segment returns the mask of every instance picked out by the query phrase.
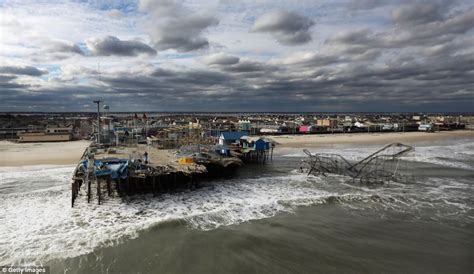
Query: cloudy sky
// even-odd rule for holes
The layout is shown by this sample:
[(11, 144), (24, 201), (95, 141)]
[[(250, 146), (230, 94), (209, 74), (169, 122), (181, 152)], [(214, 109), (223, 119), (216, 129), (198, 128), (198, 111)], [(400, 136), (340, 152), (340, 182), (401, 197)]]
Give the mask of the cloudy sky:
[(0, 0), (0, 111), (94, 111), (93, 99), (102, 98), (113, 111), (452, 111), (474, 111), (474, 1), (425, 0), (302, 0), (298, 1), (280, 0), (186, 0), (182, 1), (162, 0), (92, 0), (88, 1)]

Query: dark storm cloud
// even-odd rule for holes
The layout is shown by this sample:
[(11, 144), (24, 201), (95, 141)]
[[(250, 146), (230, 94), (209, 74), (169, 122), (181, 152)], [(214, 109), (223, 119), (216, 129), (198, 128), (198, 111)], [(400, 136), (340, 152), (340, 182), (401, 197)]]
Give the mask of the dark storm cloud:
[(217, 54), (215, 54), (207, 56), (203, 58), (204, 63), (208, 64), (209, 65), (230, 65), (235, 64), (239, 62), (240, 58), (236, 56), (228, 55), (221, 53)]
[[(300, 69), (293, 64), (281, 65), (277, 72), (258, 74), (258, 77), (250, 77), (246, 74), (228, 71), (233, 65), (212, 66), (213, 69), (170, 70), (161, 68), (147, 74), (124, 73), (118, 74), (103, 74), (102, 79), (103, 85), (92, 87), (86, 92), (79, 87), (67, 87), (50, 90), (45, 88), (34, 93), (44, 94), (44, 98), (52, 98), (57, 94), (61, 100), (73, 100), (78, 103), (91, 101), (95, 96), (99, 96), (117, 109), (184, 110), (213, 110), (217, 111), (234, 110), (299, 110), (314, 111), (323, 109), (331, 110), (331, 106), (343, 106), (345, 110), (388, 111), (431, 109), (444, 103), (457, 108), (453, 110), (467, 110), (474, 91), (474, 59), (469, 55), (463, 55), (443, 63), (434, 60), (406, 63), (393, 63), (389, 65), (368, 65), (363, 62), (352, 62), (344, 66), (323, 66), (308, 74), (300, 73)], [(76, 93), (92, 95), (90, 99), (73, 98)], [(260, 62), (261, 66), (271, 68), (272, 64)], [(26, 101), (34, 99), (28, 94), (24, 95)], [(10, 101), (20, 99), (11, 97)], [(37, 101), (36, 105), (43, 104)]]
[(360, 45), (364, 45), (364, 46), (374, 42), (374, 39), (370, 36), (374, 35), (372, 31), (368, 29), (357, 29), (355, 30), (338, 33), (331, 37), (325, 42), (335, 44), (339, 43), (341, 44)]
[(11, 81), (17, 79), (18, 77), (14, 75), (0, 75), (0, 87), (2, 91), (2, 94), (5, 94), (6, 91), (20, 88), (24, 88), (28, 86), (22, 84), (18, 84)]
[(182, 52), (186, 52), (206, 48), (209, 46), (209, 41), (203, 36), (203, 32), (209, 27), (218, 23), (218, 21), (211, 13), (190, 10), (177, 1), (171, 0), (143, 0), (139, 2), (141, 10), (149, 13), (149, 18), (148, 27), (151, 39), (157, 49), (161, 50), (172, 49)]
[(184, 72), (176, 72), (176, 78), (169, 80), (177, 84), (181, 83), (185, 83), (194, 85), (198, 85), (205, 88), (215, 86), (221, 86), (227, 82), (231, 80), (231, 76), (221, 72), (212, 71), (204, 70), (192, 70)]
[[(382, 111), (411, 111), (433, 110), (445, 103), (445, 108), (457, 106), (446, 110), (468, 111), (474, 88), (474, 57), (468, 53), (454, 58), (438, 59), (415, 60), (407, 58), (403, 61), (378, 64), (356, 61), (353, 56), (344, 56), (338, 61), (345, 66), (317, 66), (309, 73), (312, 66), (308, 63), (301, 67), (299, 63), (275, 64), (270, 62), (242, 60), (235, 64), (210, 65), (210, 69), (199, 69), (175, 70), (160, 68), (148, 73), (132, 73), (108, 74), (104, 71), (101, 81), (105, 84), (92, 89), (102, 98), (117, 108), (131, 109), (224, 111), (233, 110), (303, 110), (307, 111), (328, 110), (335, 106), (349, 110)], [(46, 97), (61, 93), (61, 99), (79, 101), (83, 99), (74, 98), (73, 86), (63, 89), (37, 91), (44, 93)]]
[(11, 75), (0, 75), (0, 82), (5, 83), (17, 78), (17, 76)]
[(223, 54), (213, 54), (203, 58), (203, 62), (209, 66), (216, 69), (220, 70), (224, 72), (236, 74), (245, 74), (245, 77), (251, 77), (253, 78), (260, 77), (265, 74), (269, 75), (273, 72), (278, 70), (278, 67), (268, 64), (268, 63), (250, 60), (245, 60), (235, 56)]
[(167, 77), (172, 76), (175, 74), (171, 71), (160, 68), (156, 68), (152, 74), (151, 75), (151, 76), (160, 77)]
[(49, 62), (53, 61), (62, 60), (76, 56), (84, 56), (85, 54), (81, 48), (77, 44), (60, 41), (42, 40), (41, 43), (43, 44), (42, 49), (36, 52), (31, 55), (31, 60), (34, 62)]
[(99, 56), (109, 56), (113, 55), (120, 56), (137, 56), (142, 54), (151, 55), (156, 55), (157, 51), (145, 44), (141, 42), (137, 41), (125, 40), (121, 40), (116, 37), (112, 36), (108, 36), (101, 38), (92, 38), (87, 40), (87, 47), (91, 50), (94, 55)]
[(233, 78), (229, 75), (216, 71), (204, 70), (198, 69), (182, 71), (163, 69), (158, 69), (147, 75), (133, 75), (129, 73), (125, 73), (121, 75), (110, 76), (106, 76), (102, 78), (112, 92), (118, 91), (136, 94), (136, 93), (147, 94), (152, 98), (157, 96), (161, 97), (165, 97), (171, 100), (173, 97), (177, 97), (195, 99), (203, 92), (210, 91), (217, 91), (222, 88), (232, 85)]
[(31, 76), (41, 76), (47, 73), (47, 71), (40, 70), (35, 67), (29, 66), (0, 66), (0, 74), (22, 75)]
[(307, 43), (312, 40), (310, 29), (315, 23), (310, 19), (292, 12), (282, 11), (276, 11), (265, 14), (256, 20), (251, 30), (255, 32), (264, 32), (272, 34), (273, 37), (282, 44), (287, 45), (298, 45)]
[(227, 66), (222, 67), (223, 70), (228, 72), (241, 73), (248, 73), (255, 72), (264, 71), (269, 69), (269, 66), (261, 62), (251, 61), (247, 60), (243, 60), (235, 64)]
[(442, 19), (441, 10), (441, 6), (435, 3), (422, 3), (418, 4), (409, 5), (394, 9), (392, 12), (392, 17), (397, 24), (406, 25), (415, 25), (422, 24), (439, 21)]
[(27, 88), (28, 86), (26, 85), (14, 83), (8, 82), (0, 82), (0, 87), (2, 90), (2, 94), (5, 90), (3, 89), (14, 89)]
[[(474, 26), (474, 8), (452, 14), (442, 18), (437, 15), (427, 15), (425, 10), (416, 9), (417, 5), (413, 5), (398, 12), (394, 19), (397, 26), (390, 30), (383, 32), (375, 32), (369, 29), (358, 29), (344, 32), (337, 34), (326, 41), (326, 44), (334, 46), (337, 45), (343, 45), (350, 48), (357, 44), (360, 48), (373, 49), (379, 49), (402, 48), (410, 46), (434, 46), (450, 42), (471, 30)], [(402, 17), (407, 19), (403, 21), (397, 21)]]
[(52, 42), (47, 46), (46, 50), (47, 52), (56, 53), (70, 53), (75, 54), (84, 55), (84, 53), (80, 47), (76, 44), (72, 43), (58, 42)]

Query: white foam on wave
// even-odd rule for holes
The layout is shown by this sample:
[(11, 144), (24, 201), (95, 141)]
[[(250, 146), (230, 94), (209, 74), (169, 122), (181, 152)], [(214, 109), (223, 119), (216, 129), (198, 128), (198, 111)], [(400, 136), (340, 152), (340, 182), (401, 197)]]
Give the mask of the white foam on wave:
[[(467, 139), (468, 140), (445, 141), (440, 141), (436, 142), (415, 144), (415, 151), (410, 153), (402, 158), (409, 161), (424, 162), (449, 167), (474, 170), (474, 144), (473, 140)], [(309, 150), (313, 153), (332, 153), (339, 154), (349, 160), (359, 160), (377, 150), (380, 146), (374, 146), (360, 146), (353, 148), (349, 148), (345, 146), (324, 148), (324, 147), (312, 148)], [(307, 157), (299, 148), (298, 151), (282, 155), (282, 157)]]
[(58, 177), (65, 178), (66, 174), (69, 176), (68, 181), (75, 167), (70, 165), (36, 165), (34, 166), (12, 167), (0, 167), (0, 185), (7, 184), (12, 182), (25, 181), (30, 183), (36, 179), (44, 181), (45, 179), (50, 178), (54, 181), (61, 178)]
[[(172, 194), (165, 194), (159, 197), (143, 197), (124, 202), (117, 199), (109, 199), (102, 205), (84, 203), (85, 197), (79, 197), (76, 208), (70, 208), (70, 178), (73, 167), (55, 167), (50, 169), (34, 168), (29, 171), (23, 169), (0, 172), (2, 181), (21, 185), (23, 189), (11, 192), (0, 189), (0, 223), (0, 264), (34, 262), (42, 262), (54, 258), (75, 256), (91, 252), (96, 247), (113, 244), (124, 239), (136, 237), (137, 233), (158, 223), (174, 220), (186, 220), (195, 228), (208, 229), (249, 220), (269, 217), (285, 208), (278, 201), (293, 197), (300, 198), (326, 194), (315, 189), (299, 187), (306, 177), (302, 174), (281, 177), (249, 180), (243, 183), (236, 180), (187, 192)], [(47, 182), (44, 188), (28, 191), (29, 184), (34, 184), (34, 180)], [(218, 215), (222, 217), (219, 221), (214, 218)]]
[(452, 142), (446, 142), (434, 145), (426, 146), (417, 146), (415, 152), (403, 158), (407, 160), (421, 162), (430, 163), (443, 166), (463, 169), (474, 170), (474, 154), (470, 153), (474, 150), (474, 143), (470, 140), (462, 140), (464, 141)]
[[(231, 225), (253, 220), (271, 217), (280, 212), (288, 212), (299, 206), (326, 203), (332, 201), (344, 203), (354, 201), (373, 206), (372, 201), (380, 202), (389, 207), (403, 207), (407, 204), (417, 204), (415, 198), (405, 199), (402, 191), (410, 191), (409, 187), (399, 184), (392, 187), (375, 189), (351, 185), (341, 184), (345, 179), (341, 177), (321, 178), (292, 173), (282, 176), (251, 179), (234, 179), (218, 183), (211, 183), (197, 190), (171, 194), (164, 194), (158, 197), (146, 196), (137, 197), (124, 202), (118, 199), (107, 199), (103, 205), (87, 204), (84, 196), (78, 198), (75, 208), (70, 208), (70, 178), (73, 167), (52, 167), (50, 171), (35, 168), (30, 172), (24, 169), (20, 172), (12, 170), (16, 177), (17, 183), (26, 187), (33, 177), (48, 181), (44, 188), (31, 191), (18, 191), (11, 193), (0, 193), (0, 247), (0, 264), (41, 263), (54, 258), (72, 257), (92, 252), (95, 248), (113, 245), (138, 236), (140, 232), (161, 223), (174, 220), (183, 220), (196, 229), (210, 230), (223, 225)], [(4, 171), (1, 176), (10, 180), (14, 176)], [(463, 182), (451, 186), (461, 188), (466, 187)], [(442, 187), (434, 182), (433, 189)], [(444, 199), (449, 202), (460, 203), (456, 201)], [(357, 205), (346, 203), (352, 207)]]
[(307, 176), (303, 174), (242, 180), (236, 179), (209, 185), (193, 191), (171, 194), (164, 194), (158, 197), (139, 197), (123, 202), (118, 199), (107, 199), (103, 205), (87, 204), (84, 196), (78, 198), (75, 208), (70, 208), (70, 181), (71, 168), (52, 168), (50, 173), (38, 168), (31, 171), (12, 171), (15, 175), (2, 172), (3, 179), (16, 177), (17, 183), (26, 185), (34, 177), (44, 172), (50, 176), (41, 179), (49, 182), (47, 187), (33, 191), (19, 191), (11, 193), (0, 193), (0, 205), (3, 209), (0, 213), (0, 264), (43, 262), (55, 258), (71, 257), (91, 252), (98, 247), (112, 245), (127, 239), (137, 237), (138, 233), (159, 223), (174, 220), (183, 220), (196, 229), (213, 229), (223, 225), (229, 225), (273, 216), (280, 211), (292, 211), (292, 202), (296, 205), (317, 203), (337, 194), (318, 189), (313, 184), (321, 180), (313, 177), (313, 182), (308, 182)]

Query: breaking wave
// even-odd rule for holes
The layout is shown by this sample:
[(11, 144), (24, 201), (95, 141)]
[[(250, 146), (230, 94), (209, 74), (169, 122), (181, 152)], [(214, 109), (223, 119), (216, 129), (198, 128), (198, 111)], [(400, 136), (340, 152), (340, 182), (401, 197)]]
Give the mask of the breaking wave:
[[(437, 145), (428, 145), (421, 143), (415, 146), (415, 151), (410, 153), (402, 158), (405, 160), (426, 163), (455, 168), (474, 170), (474, 142), (471, 140), (464, 140), (460, 141), (441, 141), (434, 143)], [(365, 156), (377, 150), (380, 146), (349, 147), (341, 146), (339, 147), (323, 147), (311, 148), (310, 151), (314, 153), (334, 153), (339, 154), (349, 160), (360, 160)], [(299, 148), (297, 152), (289, 153), (282, 155), (282, 157), (307, 157)]]
[(355, 209), (373, 208), (406, 211), (436, 207), (441, 217), (451, 218), (456, 212), (471, 212), (472, 206), (459, 197), (458, 192), (472, 192), (471, 183), (444, 179), (433, 179), (422, 183), (428, 191), (423, 194), (414, 186), (394, 183), (382, 188), (373, 188), (345, 183), (346, 178), (339, 176), (325, 178), (309, 176), (293, 172), (283, 176), (243, 179), (236, 179), (207, 183), (197, 190), (157, 196), (147, 195), (130, 198), (123, 201), (117, 198), (106, 199), (103, 205), (87, 204), (84, 197), (79, 197), (74, 208), (70, 208), (70, 177), (74, 167), (50, 166), (0, 170), (0, 205), (2, 209), (0, 216), (0, 264), (41, 263), (54, 258), (72, 257), (92, 252), (95, 248), (118, 244), (125, 240), (136, 237), (143, 231), (164, 222), (177, 221), (184, 222), (193, 229), (211, 230), (221, 226), (233, 225), (252, 220), (272, 217), (280, 212), (292, 212), (299, 206), (335, 203)]

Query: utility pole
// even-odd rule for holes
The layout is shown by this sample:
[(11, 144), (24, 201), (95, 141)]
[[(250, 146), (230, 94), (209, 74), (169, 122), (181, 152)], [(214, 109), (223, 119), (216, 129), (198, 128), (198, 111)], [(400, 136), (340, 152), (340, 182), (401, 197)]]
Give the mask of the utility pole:
[(97, 101), (93, 101), (96, 105), (97, 103), (97, 122), (98, 126), (97, 137), (97, 143), (101, 144), (100, 143), (100, 130), (101, 132), (100, 127), (100, 103), (104, 101), (101, 100), (95, 100)]

